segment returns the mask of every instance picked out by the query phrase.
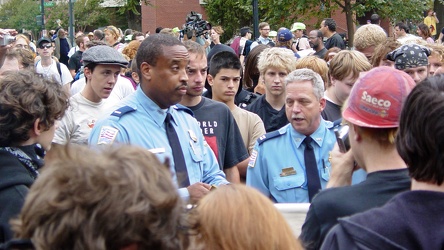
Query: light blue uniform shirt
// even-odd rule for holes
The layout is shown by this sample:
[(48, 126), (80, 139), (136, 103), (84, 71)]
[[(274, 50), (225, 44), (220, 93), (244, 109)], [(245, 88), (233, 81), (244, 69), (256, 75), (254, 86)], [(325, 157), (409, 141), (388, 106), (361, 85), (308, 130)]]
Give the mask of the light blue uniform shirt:
[[(176, 177), (172, 152), (166, 133), (164, 120), (167, 112), (171, 113), (174, 120), (173, 124), (181, 144), (187, 168), (190, 184), (201, 182), (217, 186), (223, 184), (228, 184), (224, 174), (219, 168), (216, 157), (204, 139), (199, 126), (195, 118), (185, 111), (173, 106), (165, 110), (161, 108), (149, 98), (145, 94), (140, 87), (136, 92), (125, 99), (119, 104), (120, 108), (114, 111), (112, 115), (96, 123), (90, 135), (89, 142), (90, 145), (111, 144), (116, 142), (140, 146), (145, 148), (156, 154), (159, 160), (163, 163), (166, 158), (170, 158), (170, 168), (174, 182), (177, 186), (177, 177)], [(179, 194), (186, 199), (190, 197), (187, 188), (179, 188)]]
[[(252, 186), (277, 203), (309, 203), (304, 156), (305, 146), (303, 142), (306, 136), (297, 132), (289, 123), (280, 129), (265, 135), (258, 140), (251, 155), (247, 171), (247, 178), (246, 182), (248, 186)], [(333, 129), (333, 122), (322, 120), (317, 130), (309, 136), (314, 140), (310, 143), (313, 146), (322, 188), (324, 189), (330, 177), (331, 164), (328, 160), (329, 152), (333, 149), (336, 139)], [(365, 179), (365, 175), (355, 179), (360, 179), (359, 182)]]

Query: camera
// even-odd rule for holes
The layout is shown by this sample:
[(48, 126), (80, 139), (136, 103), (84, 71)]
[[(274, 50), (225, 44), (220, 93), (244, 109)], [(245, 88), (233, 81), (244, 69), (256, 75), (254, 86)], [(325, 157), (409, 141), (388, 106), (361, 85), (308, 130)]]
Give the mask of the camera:
[(347, 125), (342, 125), (337, 128), (334, 129), (334, 130), (339, 148), (340, 150), (340, 152), (344, 153), (348, 151), (350, 149), (349, 136), (348, 138), (349, 132), (349, 126)]
[(188, 38), (189, 39), (190, 39), (194, 36), (198, 37), (199, 36), (203, 35), (207, 30), (211, 30), (212, 27), (210, 23), (202, 19), (202, 15), (193, 11), (191, 11), (191, 13), (187, 15), (183, 30), (180, 31), (182, 37), (186, 34)]
[(15, 37), (8, 34), (6, 34), (2, 36), (4, 37), (2, 38), (0, 38), (0, 46), (5, 46), (10, 44), (14, 42), (15, 42)]

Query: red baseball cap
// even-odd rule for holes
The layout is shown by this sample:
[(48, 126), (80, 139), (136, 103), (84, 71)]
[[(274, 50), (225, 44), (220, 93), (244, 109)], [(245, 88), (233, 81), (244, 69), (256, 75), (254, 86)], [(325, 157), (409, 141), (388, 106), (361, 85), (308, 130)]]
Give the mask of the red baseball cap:
[(402, 71), (390, 67), (383, 66), (374, 68), (366, 73), (362, 73), (352, 89), (348, 99), (347, 106), (343, 113), (343, 118), (352, 123), (361, 127), (380, 128), (394, 128), (399, 126), (399, 119), (404, 100), (415, 86), (415, 83), (409, 75)]

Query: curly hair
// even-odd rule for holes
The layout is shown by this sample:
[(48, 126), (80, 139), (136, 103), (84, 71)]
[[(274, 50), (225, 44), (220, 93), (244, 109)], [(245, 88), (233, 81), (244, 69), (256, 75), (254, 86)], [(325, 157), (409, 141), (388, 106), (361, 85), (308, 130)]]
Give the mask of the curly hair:
[(133, 40), (122, 50), (122, 54), (126, 55), (131, 61), (136, 56), (138, 48), (140, 47), (141, 42), (137, 40)]
[(12, 221), (15, 236), (21, 239), (30, 239), (37, 250), (50, 249), (75, 249), (118, 250), (136, 243), (140, 249), (181, 249), (178, 224), (183, 210), (182, 201), (175, 188), (169, 173), (168, 163), (161, 164), (155, 155), (144, 149), (127, 145), (116, 147), (104, 147), (99, 151), (77, 145), (55, 146), (46, 159), (46, 164), (41, 174), (30, 190), (18, 219)]
[(63, 116), (68, 105), (68, 95), (56, 81), (45, 78), (39, 74), (26, 70), (22, 70), (17, 72), (9, 72), (4, 78), (0, 79), (0, 127), (2, 128), (0, 132), (0, 146), (14, 146), (26, 141), (30, 138), (29, 132), (33, 127), (36, 120), (39, 119), (42, 126), (48, 131), (55, 123), (55, 121)]

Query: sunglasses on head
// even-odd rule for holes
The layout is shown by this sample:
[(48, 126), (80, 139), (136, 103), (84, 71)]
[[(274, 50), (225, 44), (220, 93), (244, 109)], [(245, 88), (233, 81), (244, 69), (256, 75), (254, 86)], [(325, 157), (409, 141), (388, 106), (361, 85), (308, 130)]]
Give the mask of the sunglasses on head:
[(42, 49), (46, 48), (47, 49), (51, 48), (53, 46), (50, 44), (43, 44), (45, 45), (40, 45), (39, 48)]

